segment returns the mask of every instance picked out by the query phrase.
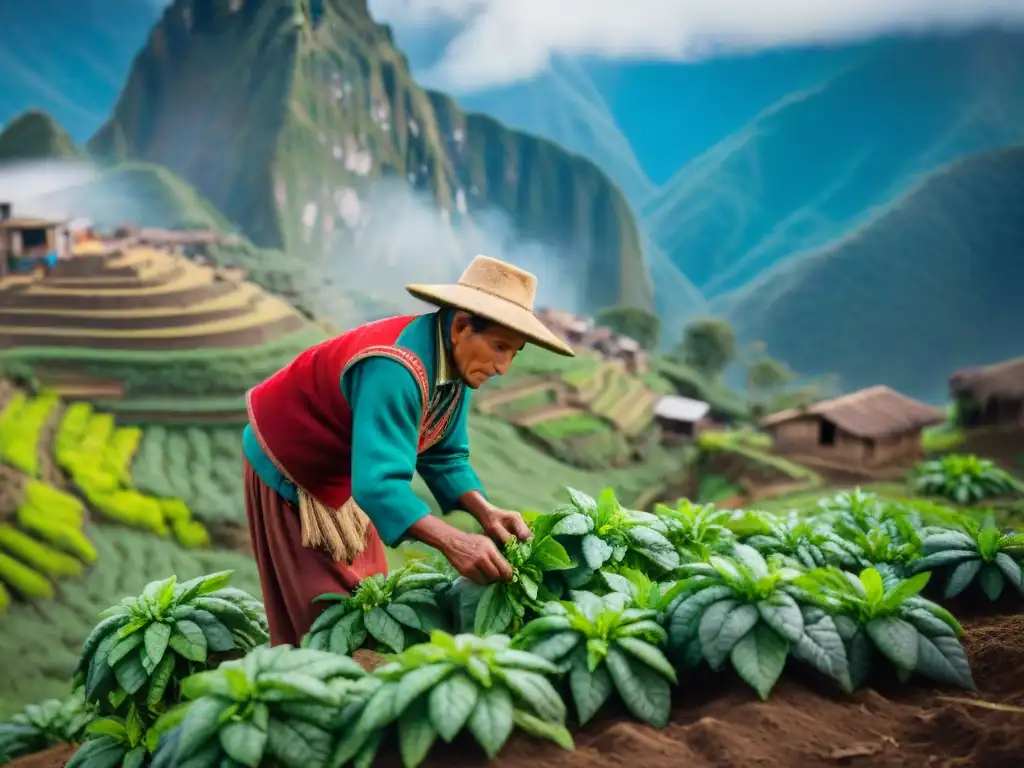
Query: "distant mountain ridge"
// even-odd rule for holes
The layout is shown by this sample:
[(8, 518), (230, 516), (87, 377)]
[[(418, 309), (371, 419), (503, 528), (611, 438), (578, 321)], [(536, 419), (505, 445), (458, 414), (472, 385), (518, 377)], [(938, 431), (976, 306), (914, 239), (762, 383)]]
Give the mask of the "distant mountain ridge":
[(854, 232), (833, 243), (779, 264), (742, 288), (713, 301), (712, 310), (732, 321), (740, 340), (763, 340), (771, 353), (805, 375), (838, 373), (845, 391), (883, 382), (911, 395), (938, 403), (946, 401), (948, 376), (955, 370), (1019, 356), (1024, 350), (1024, 301), (1024, 148), (1023, 144), (961, 159), (937, 170)]

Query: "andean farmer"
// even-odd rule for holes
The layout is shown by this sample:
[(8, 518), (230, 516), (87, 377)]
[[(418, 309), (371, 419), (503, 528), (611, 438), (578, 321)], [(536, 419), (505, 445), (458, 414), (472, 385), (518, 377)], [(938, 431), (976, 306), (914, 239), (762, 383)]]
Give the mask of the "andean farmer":
[[(477, 256), (455, 285), (411, 285), (408, 292), (441, 308), (435, 313), (390, 318), (361, 326), (304, 351), (290, 364), (247, 393), (249, 424), (244, 433), (246, 507), (273, 644), (298, 644), (319, 611), (312, 598), (326, 592), (350, 592), (363, 578), (388, 570), (384, 547), (411, 538), (438, 549), (460, 574), (481, 584), (511, 577), (511, 568), (494, 543), (531, 535), (520, 514), (490, 505), (468, 459), (467, 415), (470, 389), (477, 389), (494, 375), (503, 375), (527, 341), (568, 357), (574, 353), (534, 316), (535, 276), (492, 258)], [(435, 516), (410, 487), (417, 470), (444, 511), (464, 508), (479, 521), (487, 536), (462, 532)]]

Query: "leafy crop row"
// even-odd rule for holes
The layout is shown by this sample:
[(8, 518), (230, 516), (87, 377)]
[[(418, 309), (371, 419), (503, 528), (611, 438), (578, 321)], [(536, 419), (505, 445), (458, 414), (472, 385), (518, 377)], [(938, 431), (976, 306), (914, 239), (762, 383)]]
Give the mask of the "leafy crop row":
[(81, 574), (84, 566), (96, 561), (96, 551), (84, 531), (85, 509), (77, 498), (35, 480), (29, 480), (24, 487), (23, 496), (12, 520), (0, 525), (0, 613), (9, 606), (12, 592), (24, 599), (29, 600), (54, 597), (54, 580)]
[(39, 457), (39, 442), (46, 424), (59, 404), (58, 398), (50, 393), (31, 398), (19, 391), (8, 402), (0, 414), (0, 463), (7, 464), (33, 478), (40, 477)]
[(131, 463), (142, 438), (142, 431), (136, 428), (117, 428), (111, 414), (96, 414), (87, 403), (74, 403), (66, 409), (57, 432), (55, 450), (57, 461), (69, 474), (77, 488), (103, 517), (126, 525), (166, 536), (173, 532), (176, 539), (186, 547), (209, 546), (209, 535), (201, 522), (193, 521), (187, 507), (176, 498), (161, 498), (145, 494), (132, 487)]
[[(326, 606), (300, 647), (259, 648), (263, 626), (258, 604), (243, 593), (224, 589), (225, 573), (179, 585), (173, 579), (157, 582), (108, 611), (85, 645), (78, 672), (86, 700), (100, 710), (72, 768), (105, 768), (119, 761), (132, 767), (223, 766), (306, 768), (371, 767), (382, 748), (394, 743), (405, 768), (418, 767), (437, 744), (452, 744), (463, 735), (477, 742), (488, 759), (497, 756), (515, 731), (572, 749), (571, 726), (590, 721), (614, 698), (634, 716), (658, 728), (670, 721), (673, 694), (698, 666), (732, 671), (766, 699), (788, 665), (802, 665), (848, 692), (861, 687), (871, 674), (889, 674), (905, 682), (917, 676), (950, 686), (974, 687), (957, 620), (935, 600), (979, 582), (979, 594), (1024, 593), (1024, 538), (957, 510), (932, 504), (895, 504), (858, 491), (823, 500), (815, 512), (801, 517), (725, 511), (686, 502), (645, 514), (622, 508), (608, 489), (596, 499), (570, 490), (570, 503), (549, 513), (525, 513), (534, 537), (505, 545), (513, 579), (483, 587), (456, 575), (444, 561), (412, 563), (388, 575), (368, 577), (351, 595), (322, 595)], [(348, 656), (361, 648), (385, 653), (384, 663), (367, 673)], [(213, 651), (239, 656), (213, 668)]]

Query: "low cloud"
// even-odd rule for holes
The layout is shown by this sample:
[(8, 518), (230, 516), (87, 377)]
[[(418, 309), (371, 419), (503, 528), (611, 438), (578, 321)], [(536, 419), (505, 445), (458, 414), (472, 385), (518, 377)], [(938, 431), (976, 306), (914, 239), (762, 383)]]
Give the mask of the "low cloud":
[(511, 83), (534, 76), (546, 69), (553, 55), (584, 56), (623, 60), (693, 60), (724, 52), (746, 52), (777, 47), (836, 43), (888, 33), (959, 29), (979, 24), (1024, 22), (1024, 0), (758, 0), (369, 0), (375, 18), (401, 28), (434, 28), (454, 25), (459, 29), (434, 67), (422, 77), (431, 84), (462, 92)]
[(344, 247), (351, 254), (341, 259), (324, 259), (322, 265), (324, 284), (318, 303), (324, 313), (341, 325), (368, 318), (347, 316), (349, 301), (332, 301), (332, 297), (351, 296), (352, 291), (366, 297), (369, 305), (380, 317), (397, 311), (421, 311), (423, 305), (404, 291), (407, 283), (454, 283), (475, 255), (482, 254), (501, 259), (533, 273), (538, 277), (537, 306), (551, 305), (570, 310), (577, 309), (581, 303), (578, 277), (582, 266), (570, 256), (546, 245), (521, 238), (507, 216), (495, 209), (472, 211), (472, 218), (460, 218), (456, 212), (443, 214), (431, 197), (414, 191), (405, 183), (393, 179), (378, 182), (363, 197), (361, 203), (367, 215), (354, 239)]

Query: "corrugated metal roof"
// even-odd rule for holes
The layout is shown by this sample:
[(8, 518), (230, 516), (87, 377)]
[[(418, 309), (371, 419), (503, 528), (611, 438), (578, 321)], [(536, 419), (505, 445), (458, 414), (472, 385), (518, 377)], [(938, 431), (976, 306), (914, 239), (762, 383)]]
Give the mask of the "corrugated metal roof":
[(674, 395), (665, 395), (657, 402), (654, 408), (654, 415), (659, 418), (675, 421), (691, 423), (696, 423), (706, 416), (710, 410), (710, 405), (706, 402)]

